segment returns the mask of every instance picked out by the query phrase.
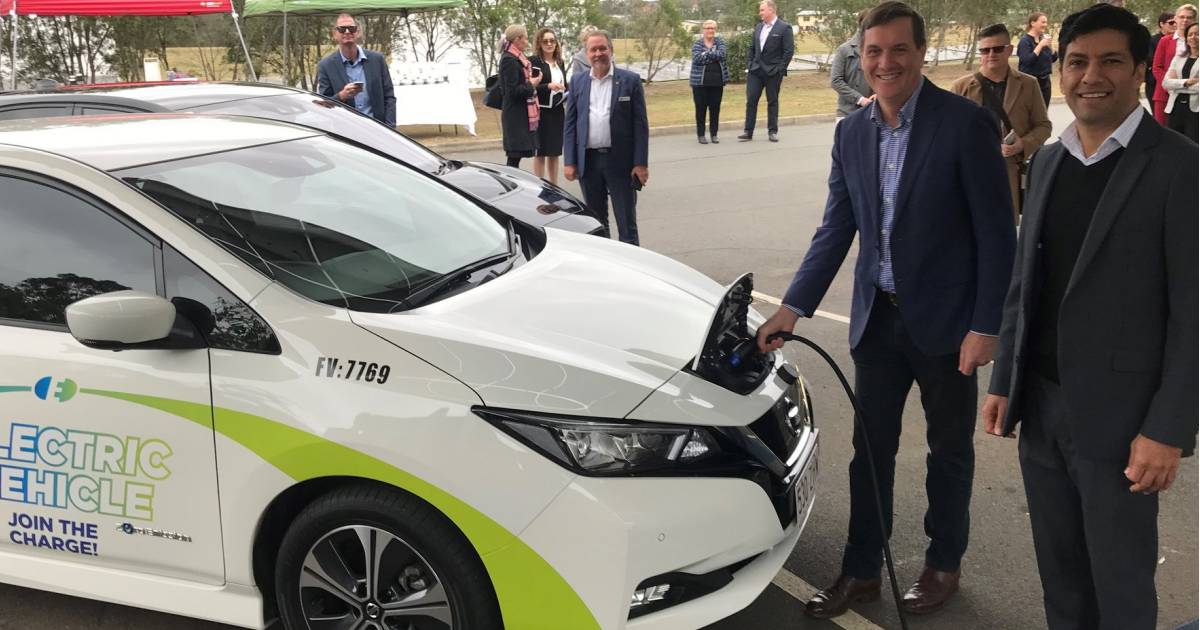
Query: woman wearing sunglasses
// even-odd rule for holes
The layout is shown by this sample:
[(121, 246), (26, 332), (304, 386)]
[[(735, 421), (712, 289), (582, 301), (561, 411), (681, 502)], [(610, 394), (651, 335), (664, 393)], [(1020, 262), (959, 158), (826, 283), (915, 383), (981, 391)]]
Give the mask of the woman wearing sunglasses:
[(1176, 24), (1174, 18), (1174, 12), (1162, 12), (1158, 18), (1158, 26), (1159, 32), (1152, 35), (1150, 42), (1148, 59), (1152, 61), (1147, 64), (1145, 75), (1145, 96), (1147, 101), (1153, 103), (1155, 93), (1157, 85), (1157, 79), (1154, 74), (1152, 62), (1159, 42), (1165, 37), (1171, 38), (1174, 34)]
[(563, 149), (563, 139), (565, 112), (565, 102), (568, 85), (561, 45), (554, 31), (548, 28), (537, 30), (534, 40), (536, 53), (529, 59), (535, 68), (539, 68), (544, 81), (537, 87), (537, 98), (540, 111), (540, 120), (537, 133), (538, 145), (534, 158), (533, 167), (534, 174), (544, 178), (554, 184), (558, 185), (559, 162)]

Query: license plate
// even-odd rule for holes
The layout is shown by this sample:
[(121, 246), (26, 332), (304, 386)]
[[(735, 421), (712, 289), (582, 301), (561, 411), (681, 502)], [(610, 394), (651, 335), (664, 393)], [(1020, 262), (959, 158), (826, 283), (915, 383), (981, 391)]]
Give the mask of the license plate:
[(797, 519), (802, 522), (806, 520), (807, 512), (811, 507), (815, 498), (818, 472), (818, 450), (814, 447), (812, 454), (804, 470), (797, 479), (794, 486)]

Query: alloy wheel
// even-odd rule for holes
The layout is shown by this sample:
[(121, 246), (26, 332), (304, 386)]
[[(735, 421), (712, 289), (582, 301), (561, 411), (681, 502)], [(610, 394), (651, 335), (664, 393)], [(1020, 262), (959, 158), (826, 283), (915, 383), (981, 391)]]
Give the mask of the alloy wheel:
[(443, 583), (427, 561), (410, 545), (398, 536), (383, 529), (367, 525), (355, 525), (334, 529), (318, 540), (306, 554), (299, 581), (301, 605), (309, 630), (451, 630), (455, 627), (451, 604)]

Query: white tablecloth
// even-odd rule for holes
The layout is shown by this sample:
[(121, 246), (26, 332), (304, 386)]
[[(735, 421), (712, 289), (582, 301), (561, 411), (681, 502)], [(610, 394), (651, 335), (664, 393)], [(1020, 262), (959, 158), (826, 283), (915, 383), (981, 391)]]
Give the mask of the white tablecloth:
[(461, 63), (421, 63), (401, 62), (392, 64), (391, 71), (397, 103), (397, 114), (396, 121), (398, 126), (432, 124), (462, 125), (474, 136), (477, 117), (466, 80), (466, 70)]

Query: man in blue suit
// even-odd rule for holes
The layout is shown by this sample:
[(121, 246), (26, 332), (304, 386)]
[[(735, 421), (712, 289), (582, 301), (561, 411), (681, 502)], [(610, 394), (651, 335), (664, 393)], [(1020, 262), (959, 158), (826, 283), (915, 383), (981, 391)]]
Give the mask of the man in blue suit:
[(564, 175), (569, 181), (579, 179), (587, 207), (608, 230), (608, 198), (611, 197), (620, 241), (639, 246), (636, 218), (637, 191), (648, 181), (648, 155), (649, 131), (644, 91), (639, 75), (616, 67), (612, 63), (611, 37), (605, 31), (595, 31), (587, 37), (585, 47), (591, 66), (590, 71), (580, 72), (571, 79), (572, 88), (568, 96), (564, 136)]
[(363, 49), (358, 43), (359, 28), (354, 17), (348, 14), (341, 14), (337, 19), (332, 34), (338, 48), (319, 62), (317, 82), (319, 94), (336, 99), (355, 108), (364, 115), (371, 116), (390, 127), (396, 127), (396, 102), (393, 85), (385, 59), (381, 54)]
[[(833, 585), (817, 593), (806, 605), (808, 615), (824, 618), (840, 615), (851, 603), (879, 598), (884, 529), (891, 535), (895, 462), (905, 401), (915, 379), (926, 415), (928, 508), (924, 522), (929, 542), (921, 575), (903, 597), (903, 605), (911, 614), (938, 611), (957, 591), (961, 559), (967, 547), (974, 462), (973, 439), (977, 395), (976, 368), (990, 362), (996, 347), (1007, 283), (1014, 257), (1015, 237), (1005, 165), (995, 140), (999, 132), (991, 115), (973, 103), (939, 88), (921, 75), (926, 48), (923, 19), (901, 2), (884, 2), (870, 11), (863, 21), (862, 66), (877, 101), (849, 115), (836, 127), (826, 213), (778, 311), (757, 332), (763, 350), (780, 346), (767, 338), (775, 332), (792, 330), (799, 317), (812, 317), (857, 235), (860, 241), (851, 309), (850, 348), (855, 365), (856, 393), (865, 414), (866, 434), (855, 426), (850, 477), (851, 513), (841, 573)], [(880, 524), (872, 490), (871, 461), (877, 474), (884, 519)]]

